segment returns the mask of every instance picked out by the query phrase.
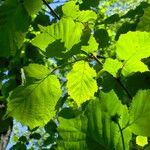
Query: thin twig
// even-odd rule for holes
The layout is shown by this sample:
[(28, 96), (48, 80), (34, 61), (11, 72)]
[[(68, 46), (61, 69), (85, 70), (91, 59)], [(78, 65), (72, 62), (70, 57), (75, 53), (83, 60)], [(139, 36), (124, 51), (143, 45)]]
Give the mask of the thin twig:
[(91, 53), (89, 56), (91, 58), (92, 58), (101, 65), (103, 65), (102, 61), (101, 63), (100, 60), (98, 58)]
[(130, 99), (132, 100), (132, 96), (131, 95), (127, 89), (121, 81), (120, 78), (116, 78), (116, 80), (124, 90), (127, 94)]
[(84, 57), (86, 58), (77, 59), (73, 61), (69, 62), (63, 64), (58, 66), (51, 71), (51, 75), (53, 73), (58, 69), (63, 68), (64, 70), (64, 67), (75, 63), (79, 61), (86, 60), (88, 59), (88, 57)]
[(46, 0), (42, 0), (43, 2), (50, 10), (56, 17), (59, 21), (60, 19), (60, 17), (58, 15), (51, 7), (47, 2)]

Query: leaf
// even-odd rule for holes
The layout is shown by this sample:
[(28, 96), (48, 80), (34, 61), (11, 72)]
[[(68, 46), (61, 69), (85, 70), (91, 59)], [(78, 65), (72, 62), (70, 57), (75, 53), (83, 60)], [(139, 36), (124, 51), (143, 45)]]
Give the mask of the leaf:
[(150, 100), (149, 102), (150, 96), (150, 90), (140, 90), (135, 96), (132, 101), (132, 103), (130, 109), (130, 121), (129, 125), (130, 125), (129, 127), (134, 134), (145, 136), (150, 136), (150, 116), (149, 118), (150, 114)]
[(4, 3), (4, 4), (0, 6), (0, 46), (0, 56), (5, 57), (7, 57), (11, 55), (15, 55), (16, 51), (17, 50), (21, 47), (25, 36), (25, 32), (27, 31), (29, 22), (29, 17), (22, 4), (15, 0), (11, 2), (10, 0), (9, 0)]
[(42, 33), (38, 35), (33, 39), (32, 44), (38, 47), (44, 51), (48, 46), (48, 45), (53, 43), (55, 41), (60, 39), (62, 43), (63, 41), (66, 49), (66, 51), (68, 51), (76, 44), (80, 42), (81, 35), (82, 33), (83, 25), (80, 23), (76, 23), (70, 18), (66, 18), (68, 19), (63, 18), (57, 23), (50, 26), (45, 27), (39, 26)]
[(63, 13), (65, 17), (69, 17), (77, 21), (85, 23), (83, 22), (94, 22), (97, 18), (97, 16), (95, 12), (91, 10), (85, 10), (81, 11), (79, 10), (79, 6), (78, 4), (77, 6), (75, 1), (71, 1), (66, 3), (65, 4), (62, 8)]
[(129, 77), (124, 80), (126, 80), (125, 85), (125, 86), (128, 90), (129, 91), (130, 91), (131, 96), (134, 97), (139, 90), (142, 89), (149, 89), (150, 81), (150, 72), (146, 72), (142, 73), (138, 72), (138, 73), (133, 74), (135, 75), (129, 76)]
[(101, 48), (108, 47), (109, 45), (110, 38), (107, 31), (104, 29), (98, 29), (94, 32), (94, 36), (96, 40), (99, 44), (100, 49)]
[(139, 136), (137, 136), (136, 139), (136, 144), (143, 147), (148, 144), (148, 140), (147, 137)]
[(86, 132), (85, 134), (87, 127), (87, 119), (85, 117), (81, 116), (71, 119), (66, 119), (59, 117), (59, 121), (60, 125), (58, 128), (59, 135), (58, 144), (58, 150), (67, 150), (72, 149), (85, 150), (87, 149), (86, 140)]
[(82, 46), (81, 49), (82, 50), (89, 54), (90, 53), (91, 53), (97, 50), (98, 48), (98, 44), (93, 36), (91, 34), (89, 41), (88, 42), (88, 46)]
[[(98, 81), (99, 85), (103, 88), (101, 90), (106, 93), (111, 91), (111, 90), (115, 91), (115, 92), (120, 100), (121, 100), (123, 104), (129, 104), (130, 102), (129, 96), (128, 95), (120, 84), (112, 75), (107, 72), (102, 72), (102, 73), (99, 79), (98, 78), (99, 83)], [(130, 91), (129, 89), (128, 91)]]
[(41, 8), (43, 3), (42, 0), (25, 0), (24, 3), (24, 5), (29, 14), (32, 15), (38, 13)]
[(149, 7), (145, 9), (144, 10), (144, 14), (141, 18), (139, 24), (138, 22), (137, 30), (144, 31), (145, 31), (149, 32), (150, 30), (150, 7)]
[(120, 62), (116, 59), (113, 59), (110, 58), (106, 59), (106, 60), (103, 66), (103, 70), (101, 71), (106, 71), (113, 75), (115, 77), (117, 77), (118, 72), (121, 67), (122, 67), (122, 63)]
[[(55, 106), (61, 95), (61, 92), (60, 85), (59, 81), (55, 75), (50, 75), (46, 77), (44, 76), (48, 75), (46, 73), (48, 72), (43, 72), (42, 78), (43, 77), (45, 77), (45, 78), (42, 79), (23, 86), (22, 85), (18, 87), (9, 95), (7, 109), (7, 115), (15, 118), (20, 122), (25, 125), (27, 125), (32, 129), (39, 126), (43, 126), (51, 119), (55, 116)], [(36, 67), (37, 71), (31, 69), (32, 65), (30, 65), (28, 69), (34, 72), (27, 75), (29, 76), (30, 74), (32, 78), (33, 73), (36, 72), (37, 77), (42, 74), (38, 70)], [(28, 70), (27, 67), (26, 70)]]
[(94, 96), (94, 94), (98, 89), (98, 87), (95, 79), (93, 78), (96, 77), (96, 73), (94, 69), (90, 67), (88, 63), (84, 61), (78, 61), (80, 62), (76, 62), (73, 66), (73, 69), (71, 70), (67, 76), (67, 81), (68, 79), (67, 85), (68, 93), (70, 96), (70, 97), (74, 99), (78, 105), (79, 106), (84, 102), (88, 100), (92, 97)]
[[(67, 150), (71, 149), (90, 150), (96, 149), (97, 150), (108, 150), (112, 149), (117, 150), (123, 150), (122, 146), (121, 135), (118, 128), (117, 124), (112, 121), (111, 122), (111, 118), (114, 114), (118, 114), (120, 116), (120, 120), (119, 120), (121, 127), (124, 127), (128, 121), (128, 112), (127, 107), (122, 105), (113, 91), (112, 91), (108, 93), (101, 93), (101, 94), (99, 99), (91, 100), (87, 106), (85, 112), (75, 117), (69, 119), (61, 117), (59, 117), (59, 122), (60, 124), (58, 128), (59, 135), (58, 142), (58, 150)], [(129, 142), (131, 138), (131, 134), (129, 130), (125, 129), (123, 132), (124, 135), (125, 145), (126, 150), (129, 150)]]
[(93, 0), (91, 4), (91, 1), (89, 0), (82, 0), (82, 4), (81, 2), (80, 7), (82, 9), (90, 9), (92, 7), (98, 7), (98, 6), (100, 2), (100, 0)]
[(48, 69), (46, 69), (48, 68), (44, 66), (39, 64), (31, 64), (28, 66), (24, 67), (24, 70), (26, 78), (34, 78), (38, 80), (44, 79), (45, 78), (50, 74), (50, 70)]
[(150, 34), (146, 32), (141, 32), (138, 31), (134, 32), (129, 32), (126, 34), (121, 35), (118, 41), (116, 46), (117, 48), (116, 50), (117, 56), (119, 59), (124, 60), (124, 64), (122, 70), (122, 74), (125, 76), (127, 76), (131, 74), (131, 73), (140, 72), (144, 72), (149, 70), (147, 66), (142, 62), (141, 63), (141, 59), (146, 58), (148, 58), (150, 55), (150, 50), (149, 52), (150, 44)]
[(67, 2), (63, 5), (62, 9), (64, 16), (69, 17), (75, 19), (78, 17), (79, 7), (80, 6), (76, 5), (76, 2), (72, 1), (68, 2)]

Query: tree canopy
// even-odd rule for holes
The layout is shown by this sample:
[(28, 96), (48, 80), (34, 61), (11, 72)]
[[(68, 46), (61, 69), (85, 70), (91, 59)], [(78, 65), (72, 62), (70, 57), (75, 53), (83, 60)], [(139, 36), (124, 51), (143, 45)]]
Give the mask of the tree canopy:
[(36, 149), (45, 150), (150, 150), (149, 140), (150, 136), (150, 1), (148, 0), (89, 0), (28, 0), (0, 0), (0, 149), (21, 150), (32, 150)]

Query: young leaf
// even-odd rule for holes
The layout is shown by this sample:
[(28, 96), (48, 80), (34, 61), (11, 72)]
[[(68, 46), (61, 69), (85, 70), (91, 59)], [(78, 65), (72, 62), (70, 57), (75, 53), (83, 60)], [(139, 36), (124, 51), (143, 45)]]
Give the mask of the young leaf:
[(134, 134), (145, 136), (150, 136), (150, 116), (149, 118), (150, 114), (150, 100), (149, 102), (150, 96), (150, 90), (140, 90), (135, 96), (133, 99), (130, 109), (130, 126), (129, 126), (131, 130)]
[(98, 87), (95, 79), (93, 78), (96, 77), (96, 71), (92, 68), (91, 68), (87, 62), (83, 61), (78, 61), (80, 62), (76, 62), (73, 66), (73, 69), (71, 70), (67, 76), (67, 81), (68, 79), (67, 85), (68, 93), (71, 97), (72, 98), (76, 101), (79, 106), (84, 102), (88, 100), (92, 97), (94, 96), (94, 94), (98, 89)]
[(106, 71), (113, 75), (115, 77), (117, 77), (118, 72), (121, 67), (123, 66), (121, 62), (119, 62), (116, 58), (115, 60), (110, 58), (106, 59), (106, 60), (103, 66), (103, 70), (101, 71)]
[(136, 139), (136, 144), (143, 147), (147, 144), (148, 144), (148, 138), (143, 136), (137, 136)]
[(89, 41), (88, 40), (88, 45), (86, 46), (82, 46), (81, 49), (82, 50), (89, 54), (90, 53), (91, 53), (97, 50), (98, 48), (98, 44), (93, 36), (94, 35), (91, 35)]
[(82, 24), (78, 22), (76, 23), (70, 18), (63, 18), (57, 23), (50, 26), (46, 27), (39, 26), (42, 33), (38, 35), (33, 39), (32, 44), (38, 47), (44, 51), (45, 51), (45, 48), (48, 47), (49, 44), (51, 44), (55, 41), (60, 39), (62, 43), (63, 41), (64, 43), (65, 48), (66, 46), (66, 51), (68, 51), (76, 44), (80, 42), (80, 38), (82, 33), (83, 26)]
[[(38, 79), (42, 79), (35, 82), (33, 82), (24, 86), (20, 86), (15, 89), (10, 95), (8, 99), (7, 111), (7, 115), (15, 118), (20, 122), (25, 125), (28, 125), (31, 129), (39, 126), (43, 126), (51, 119), (55, 116), (55, 106), (61, 95), (61, 92), (60, 85), (59, 81), (55, 75), (52, 75), (46, 76), (48, 72), (45, 68), (39, 65), (39, 68), (37, 67), (38, 65), (32, 64), (25, 68), (27, 74), (27, 78), (34, 77), (34, 72), (37, 78)], [(43, 71), (43, 75), (42, 76), (41, 71), (37, 70), (39, 69), (44, 70), (46, 71)], [(44, 79), (40, 78), (40, 74), (42, 78)], [(31, 71), (30, 73), (28, 72)]]
[(121, 35), (118, 41), (116, 46), (117, 46), (116, 52), (119, 59), (124, 60), (124, 64), (122, 70), (122, 74), (125, 76), (127, 76), (131, 74), (131, 73), (138, 72), (144, 72), (149, 70), (147, 66), (142, 62), (141, 63), (141, 59), (146, 58), (150, 56), (150, 50), (149, 52), (150, 46), (150, 34), (146, 32), (141, 32), (138, 31), (134, 32), (129, 32), (126, 34)]
[(95, 12), (91, 10), (88, 10), (84, 11), (86, 10), (81, 11), (79, 10), (79, 6), (75, 4), (77, 3), (73, 1), (69, 1), (71, 2), (64, 3), (66, 4), (62, 7), (63, 13), (65, 17), (69, 17), (73, 19), (74, 20), (81, 22), (92, 22), (96, 20), (97, 18), (97, 16)]

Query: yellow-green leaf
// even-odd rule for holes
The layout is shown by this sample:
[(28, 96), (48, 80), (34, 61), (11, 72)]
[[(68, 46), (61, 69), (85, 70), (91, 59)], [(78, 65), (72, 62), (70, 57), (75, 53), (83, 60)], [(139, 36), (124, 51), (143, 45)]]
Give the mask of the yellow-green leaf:
[[(51, 119), (55, 116), (55, 106), (61, 95), (61, 92), (60, 85), (59, 81), (55, 75), (50, 75), (46, 76), (48, 72), (47, 72), (45, 68), (42, 69), (40, 68), (43, 67), (39, 65), (39, 68), (34, 65), (29, 65), (27, 69), (26, 67), (28, 77), (34, 77), (33, 74), (35, 73), (39, 80), (33, 81), (35, 82), (30, 82), (30, 84), (22, 85), (18, 87), (13, 91), (10, 94), (8, 99), (7, 112), (7, 116), (11, 116), (15, 118), (24, 125), (28, 125), (31, 129), (39, 126), (43, 126)], [(35, 66), (35, 69), (31, 67)], [(43, 75), (42, 72), (41, 72), (43, 69)], [(41, 78), (38, 77), (41, 75)], [(41, 69), (41, 71), (37, 70)], [(27, 71), (31, 71), (30, 73)]]
[(95, 79), (93, 78), (96, 77), (96, 71), (92, 68), (91, 68), (87, 62), (83, 61), (78, 61), (80, 62), (76, 62), (73, 66), (73, 69), (68, 73), (67, 78), (68, 82), (67, 83), (68, 95), (69, 93), (70, 97), (74, 99), (79, 106), (84, 102), (88, 100), (94, 96), (94, 94), (98, 89), (98, 87)]
[(117, 47), (116, 51), (118, 59), (124, 60), (124, 62), (122, 70), (122, 74), (125, 76), (127, 76), (131, 74), (139, 71), (140, 72), (144, 72), (149, 70), (147, 66), (141, 61), (144, 58), (148, 58), (150, 55), (150, 33), (146, 32), (143, 32), (137, 31), (135, 32), (129, 32), (126, 34), (121, 35), (116, 45)]
[(143, 136), (137, 136), (136, 139), (136, 144), (143, 147), (148, 144), (148, 138)]

